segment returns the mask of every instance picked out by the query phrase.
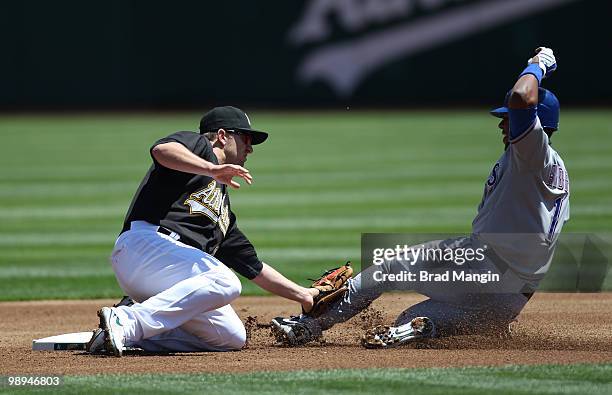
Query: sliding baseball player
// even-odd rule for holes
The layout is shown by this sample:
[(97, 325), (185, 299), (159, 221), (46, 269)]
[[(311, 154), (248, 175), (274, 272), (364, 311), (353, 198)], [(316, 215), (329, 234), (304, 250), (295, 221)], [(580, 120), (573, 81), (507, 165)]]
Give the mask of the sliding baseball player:
[[(347, 283), (347, 290), (343, 297), (330, 305), (327, 311), (317, 317), (307, 314), (296, 317), (277, 317), (272, 322), (278, 339), (288, 345), (304, 344), (321, 336), (322, 332), (337, 323), (347, 320), (368, 306), (385, 291), (401, 289), (413, 290), (430, 298), (401, 312), (394, 325), (374, 328), (363, 335), (362, 344), (370, 348), (392, 347), (419, 339), (463, 333), (490, 333), (507, 328), (523, 308), (548, 270), (555, 249), (558, 236), (569, 217), (570, 181), (564, 162), (551, 144), (551, 138), (558, 128), (559, 102), (553, 93), (540, 87), (541, 81), (557, 69), (557, 64), (552, 49), (539, 47), (505, 98), (503, 106), (490, 112), (501, 120), (499, 126), (502, 132), (504, 151), (485, 181), (483, 196), (469, 236), (429, 242), (413, 248), (424, 251), (449, 251), (447, 255), (430, 259), (425, 254), (406, 257), (397, 255), (369, 267)], [(475, 251), (478, 259), (460, 263), (452, 258), (464, 255), (467, 250)], [(495, 281), (470, 281), (485, 278)]]

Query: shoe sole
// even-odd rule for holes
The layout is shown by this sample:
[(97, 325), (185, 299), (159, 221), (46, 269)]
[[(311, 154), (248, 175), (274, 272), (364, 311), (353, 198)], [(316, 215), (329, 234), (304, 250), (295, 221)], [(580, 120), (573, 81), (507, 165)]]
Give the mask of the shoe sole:
[(100, 320), (99, 326), (104, 332), (105, 340), (104, 338), (105, 345), (107, 352), (111, 353), (117, 357), (121, 357), (123, 354), (123, 350), (118, 348), (113, 340), (112, 325), (111, 327), (109, 320), (111, 314), (105, 315), (104, 308), (98, 311), (98, 316)]
[(105, 352), (104, 343), (105, 345), (105, 337), (104, 330), (99, 328), (93, 331), (92, 337), (85, 347), (86, 351), (91, 354), (104, 354)]
[[(391, 348), (395, 347), (418, 340), (431, 338), (431, 328), (427, 335), (413, 329), (413, 333), (399, 337), (395, 334), (390, 334), (391, 326), (378, 326), (369, 330), (362, 336), (361, 343), (363, 347), (370, 349), (374, 349)], [(429, 320), (425, 321), (421, 320), (414, 324), (422, 325), (424, 326), (431, 325)]]
[(395, 347), (412, 339), (409, 338), (403, 338), (401, 342), (397, 339), (394, 339), (392, 335), (389, 335), (390, 327), (388, 326), (378, 326), (369, 330), (362, 336), (361, 343), (363, 347), (370, 349), (390, 348)]

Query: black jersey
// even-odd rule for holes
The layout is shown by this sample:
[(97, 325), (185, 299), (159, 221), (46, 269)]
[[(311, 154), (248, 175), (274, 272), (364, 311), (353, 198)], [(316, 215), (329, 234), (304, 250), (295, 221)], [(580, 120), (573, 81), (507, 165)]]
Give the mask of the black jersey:
[[(231, 211), (229, 195), (227, 186), (217, 182), (210, 177), (181, 172), (164, 167), (153, 158), (153, 163), (141, 183), (133, 199), (125, 219), (122, 232), (128, 230), (132, 221), (140, 220), (164, 227), (180, 235), (180, 241), (215, 256), (225, 264), (251, 280), (262, 270), (262, 265), (253, 246), (243, 233), (237, 228), (235, 215)], [(210, 143), (206, 137), (195, 132), (181, 131), (161, 139), (152, 146), (151, 150), (157, 145), (170, 142), (178, 142), (200, 157), (211, 163), (219, 164)]]

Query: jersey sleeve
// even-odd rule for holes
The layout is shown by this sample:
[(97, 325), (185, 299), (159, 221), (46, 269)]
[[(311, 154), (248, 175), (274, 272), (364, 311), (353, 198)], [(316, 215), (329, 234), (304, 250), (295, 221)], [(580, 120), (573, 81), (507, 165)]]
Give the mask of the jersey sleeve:
[(535, 108), (533, 109), (509, 109), (510, 132), (509, 141), (513, 155), (521, 167), (534, 170), (541, 169), (545, 166), (549, 153), (549, 142), (548, 137), (542, 127)]
[(261, 272), (263, 265), (259, 259), (253, 245), (237, 226), (235, 215), (231, 212), (231, 225), (224, 239), (214, 256), (226, 265), (245, 277), (249, 279), (253, 279)]
[[(179, 131), (181, 132), (176, 132), (155, 142), (150, 149), (150, 153), (152, 153), (153, 148), (161, 144), (172, 142), (177, 142), (183, 145), (190, 151), (204, 159), (212, 162), (214, 159), (212, 158), (213, 154), (211, 145), (205, 137), (197, 133), (188, 131)], [(155, 164), (159, 165), (155, 158), (151, 155)]]

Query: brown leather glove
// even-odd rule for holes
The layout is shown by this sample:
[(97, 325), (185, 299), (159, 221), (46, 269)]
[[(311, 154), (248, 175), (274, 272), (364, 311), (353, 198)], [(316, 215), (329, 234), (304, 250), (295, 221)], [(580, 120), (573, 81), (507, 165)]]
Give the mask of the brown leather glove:
[(331, 304), (343, 296), (347, 289), (346, 283), (351, 277), (353, 273), (351, 262), (348, 262), (344, 265), (327, 271), (312, 283), (311, 288), (315, 288), (319, 290), (319, 294), (313, 298), (313, 306), (308, 312), (304, 311), (302, 312), (305, 314), (312, 317), (318, 317), (328, 309)]

